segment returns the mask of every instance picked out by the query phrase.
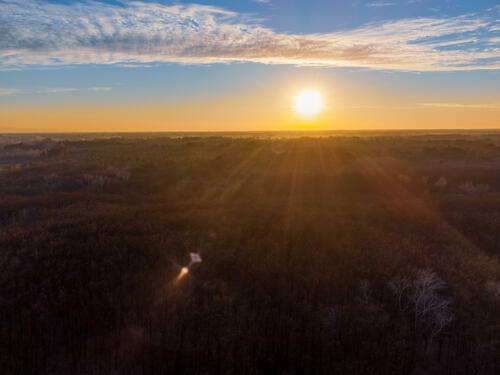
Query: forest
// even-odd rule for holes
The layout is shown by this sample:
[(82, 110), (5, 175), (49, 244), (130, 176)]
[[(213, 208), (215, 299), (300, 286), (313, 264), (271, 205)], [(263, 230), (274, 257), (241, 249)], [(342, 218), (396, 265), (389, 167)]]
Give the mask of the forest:
[[(500, 131), (398, 132), (187, 134), (0, 135), (0, 374), (141, 374), (500, 374)], [(198, 254), (202, 261), (190, 264), (190, 253)]]

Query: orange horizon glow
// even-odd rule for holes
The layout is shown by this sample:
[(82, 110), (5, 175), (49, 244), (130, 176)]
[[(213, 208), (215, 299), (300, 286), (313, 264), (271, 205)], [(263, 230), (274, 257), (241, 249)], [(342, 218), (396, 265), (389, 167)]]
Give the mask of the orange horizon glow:
[(483, 129), (500, 127), (500, 110), (488, 109), (484, 110), (459, 108), (397, 108), (393, 109), (375, 108), (348, 108), (337, 106), (334, 112), (326, 111), (312, 118), (307, 118), (283, 111), (264, 111), (260, 113), (250, 111), (241, 106), (225, 107), (224, 112), (207, 104), (172, 108), (160, 106), (141, 107), (73, 108), (56, 109), (52, 108), (0, 109), (0, 132), (5, 133), (40, 132), (150, 132), (173, 131), (261, 131), (298, 130), (349, 130), (378, 129)]
[[(500, 128), (500, 106), (455, 106), (444, 103), (433, 106), (420, 98), (410, 95), (395, 98), (386, 92), (369, 92), (338, 84), (320, 85), (315, 81), (311, 81), (321, 94), (319, 103), (315, 103), (316, 111), (320, 105), (322, 110), (311, 117), (296, 112), (293, 100), (309, 85), (305, 82), (285, 85), (255, 92), (207, 98), (178, 100), (174, 102), (124, 102), (73, 104), (35, 104), (12, 107), (0, 106), (0, 132), (6, 133), (39, 132), (131, 132), (194, 131), (279, 131), (302, 130), (359, 130), (398, 129), (475, 129)], [(331, 90), (336, 90), (334, 98)]]

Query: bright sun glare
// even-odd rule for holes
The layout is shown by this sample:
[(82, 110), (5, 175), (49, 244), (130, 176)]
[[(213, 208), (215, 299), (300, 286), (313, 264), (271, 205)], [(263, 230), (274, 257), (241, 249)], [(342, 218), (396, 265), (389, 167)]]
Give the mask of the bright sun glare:
[(309, 91), (304, 91), (298, 94), (295, 98), (294, 106), (293, 107), (297, 113), (303, 116), (312, 116), (316, 115), (322, 111), (323, 107), (322, 99), (320, 93), (316, 91), (308, 90)]

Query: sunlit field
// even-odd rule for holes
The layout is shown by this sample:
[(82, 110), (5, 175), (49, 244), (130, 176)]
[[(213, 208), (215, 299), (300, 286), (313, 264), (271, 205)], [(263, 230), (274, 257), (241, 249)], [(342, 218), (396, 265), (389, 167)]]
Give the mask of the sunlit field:
[(5, 135), (0, 137), (0, 370), (5, 374), (500, 374), (500, 131), (406, 132), (358, 132), (278, 133)]

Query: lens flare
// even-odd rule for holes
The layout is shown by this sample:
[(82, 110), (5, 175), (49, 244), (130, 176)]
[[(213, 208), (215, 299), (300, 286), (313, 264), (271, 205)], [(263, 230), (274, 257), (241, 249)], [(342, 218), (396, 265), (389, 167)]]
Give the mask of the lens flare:
[(183, 267), (180, 272), (178, 276), (177, 275), (177, 280), (179, 280), (183, 278), (189, 271), (189, 268), (187, 267)]

